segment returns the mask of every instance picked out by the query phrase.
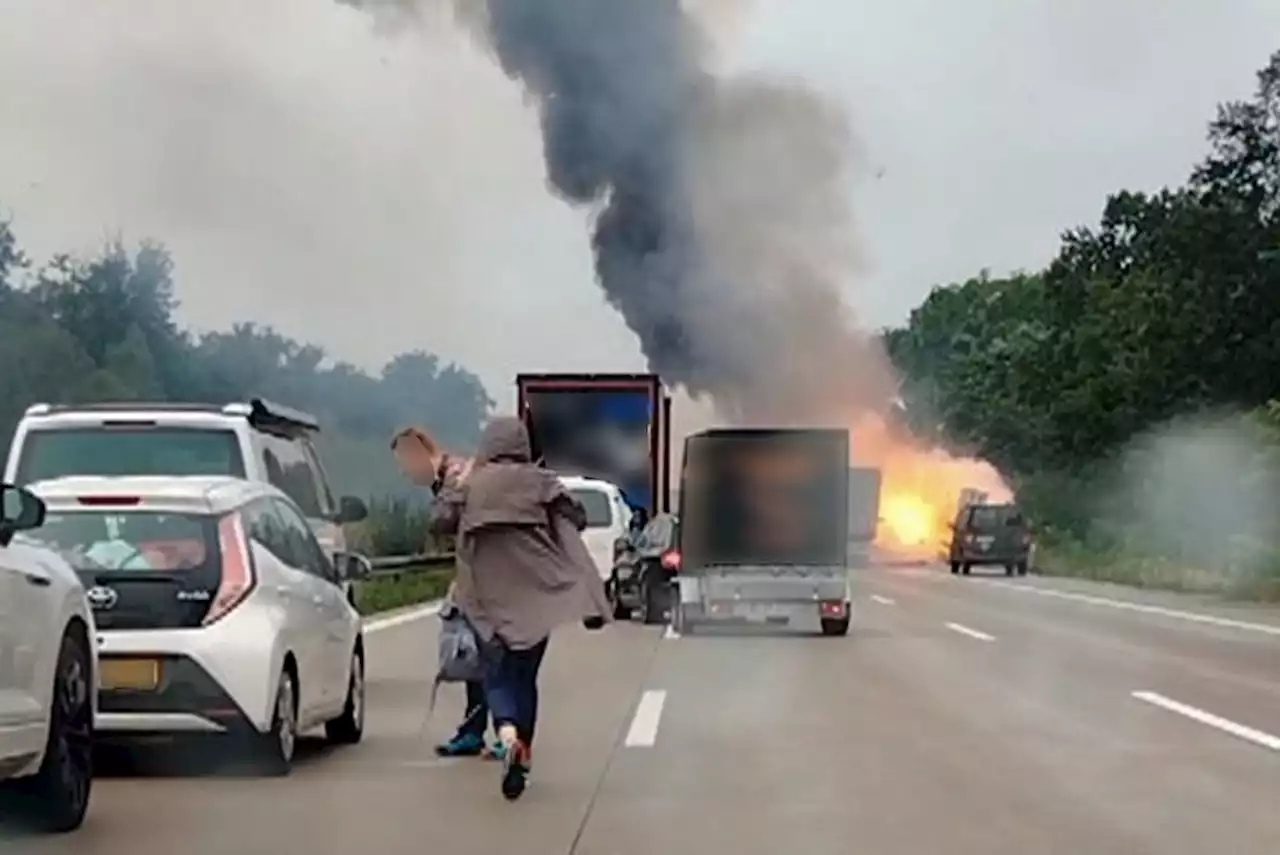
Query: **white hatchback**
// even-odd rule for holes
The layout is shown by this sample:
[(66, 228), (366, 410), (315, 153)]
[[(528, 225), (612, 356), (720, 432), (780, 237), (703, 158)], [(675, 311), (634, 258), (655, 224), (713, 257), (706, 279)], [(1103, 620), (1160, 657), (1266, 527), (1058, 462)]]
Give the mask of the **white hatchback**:
[(0, 816), (15, 814), (50, 832), (65, 832), (80, 827), (86, 812), (92, 783), (95, 638), (83, 587), (71, 567), (56, 553), (29, 539), (45, 521), (45, 504), (29, 491), (0, 483)]
[(344, 593), (343, 583), (367, 574), (368, 560), (348, 553), (327, 554), (294, 501), (270, 485), (223, 476), (161, 477), (68, 477), (31, 485), (49, 506), (42, 537), (65, 552), (84, 584), (98, 629), (100, 648), (99, 732), (104, 736), (157, 735), (210, 735), (240, 738), (266, 774), (288, 774), (299, 734), (323, 725), (331, 742), (356, 743), (364, 728), (364, 651), (361, 618)]

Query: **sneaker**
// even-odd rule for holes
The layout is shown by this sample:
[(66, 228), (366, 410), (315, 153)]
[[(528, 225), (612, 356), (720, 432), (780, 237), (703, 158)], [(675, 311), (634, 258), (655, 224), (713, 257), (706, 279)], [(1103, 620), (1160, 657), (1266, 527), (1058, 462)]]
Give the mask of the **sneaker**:
[(526, 787), (529, 769), (528, 762), (528, 749), (522, 742), (516, 741), (505, 753), (503, 759), (503, 768), (501, 782), (501, 792), (507, 800), (514, 801), (522, 795)]
[(485, 746), (483, 738), (472, 734), (455, 735), (451, 740), (436, 746), (435, 750), (437, 755), (443, 757), (454, 757), (477, 756), (484, 752)]
[(485, 748), (484, 755), (485, 759), (496, 760), (502, 760), (505, 756), (507, 748), (500, 740), (494, 740), (491, 745)]

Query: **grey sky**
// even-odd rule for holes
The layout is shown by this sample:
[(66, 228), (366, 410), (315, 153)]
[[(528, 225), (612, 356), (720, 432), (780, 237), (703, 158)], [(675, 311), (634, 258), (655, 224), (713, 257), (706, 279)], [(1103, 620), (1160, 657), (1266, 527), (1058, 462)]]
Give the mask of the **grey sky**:
[[(12, 214), (25, 244), (37, 253), (90, 248), (108, 234), (162, 239), (176, 254), (184, 321), (203, 329), (251, 318), (326, 346), (335, 356), (370, 365), (406, 348), (427, 347), (478, 371), (502, 404), (516, 370), (639, 369), (638, 349), (592, 282), (584, 213), (569, 210), (545, 193), (537, 129), (519, 93), (466, 38), (441, 25), (413, 36), (375, 34), (362, 13), (322, 0), (0, 0), (0, 213)], [(729, 67), (762, 68), (804, 77), (846, 103), (865, 153), (864, 179), (850, 189), (871, 268), (846, 290), (859, 315), (876, 325), (898, 322), (932, 285), (975, 272), (1041, 265), (1053, 253), (1062, 228), (1095, 219), (1107, 191), (1178, 183), (1203, 151), (1203, 129), (1215, 102), (1249, 93), (1255, 71), (1280, 44), (1280, 4), (1272, 0), (965, 0), (759, 0), (722, 30), (723, 59)]]

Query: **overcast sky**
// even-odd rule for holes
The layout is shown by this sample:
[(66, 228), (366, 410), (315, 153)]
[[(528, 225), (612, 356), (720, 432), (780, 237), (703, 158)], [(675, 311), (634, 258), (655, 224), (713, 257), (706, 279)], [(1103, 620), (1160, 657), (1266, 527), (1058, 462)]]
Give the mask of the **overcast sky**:
[[(441, 26), (398, 38), (375, 32), (360, 12), (319, 0), (0, 0), (0, 216), (12, 216), (23, 243), (37, 254), (91, 249), (107, 235), (161, 239), (176, 255), (183, 321), (203, 330), (250, 318), (324, 345), (334, 356), (373, 366), (398, 351), (424, 346), (479, 372), (500, 402), (517, 370), (641, 369), (638, 349), (592, 283), (584, 215), (547, 196), (534, 118), (517, 90), (465, 36)], [(1216, 102), (1249, 94), (1254, 72), (1280, 44), (1280, 2), (1265, 0), (760, 0), (732, 15), (716, 15), (725, 64), (801, 76), (845, 103), (865, 154), (864, 179), (848, 189), (871, 267), (846, 289), (860, 316), (876, 326), (899, 322), (933, 285), (976, 273), (1042, 265), (1053, 253), (1061, 229), (1096, 219), (1105, 194), (1120, 187), (1148, 189), (1179, 182), (1204, 151), (1203, 131)]]

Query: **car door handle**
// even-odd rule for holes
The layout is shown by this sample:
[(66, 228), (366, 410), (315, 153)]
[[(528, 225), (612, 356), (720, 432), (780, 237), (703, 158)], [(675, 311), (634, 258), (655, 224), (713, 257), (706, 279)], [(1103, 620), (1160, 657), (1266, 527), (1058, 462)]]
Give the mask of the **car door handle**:
[(285, 599), (292, 599), (294, 595), (292, 589), (286, 585), (277, 585), (275, 588), (276, 594)]
[(22, 573), (29, 585), (40, 587), (47, 587), (51, 586), (51, 578), (40, 574), (32, 573)]
[(319, 605), (323, 605), (325, 601), (324, 596), (318, 594), (313, 596), (312, 600), (314, 604)]

